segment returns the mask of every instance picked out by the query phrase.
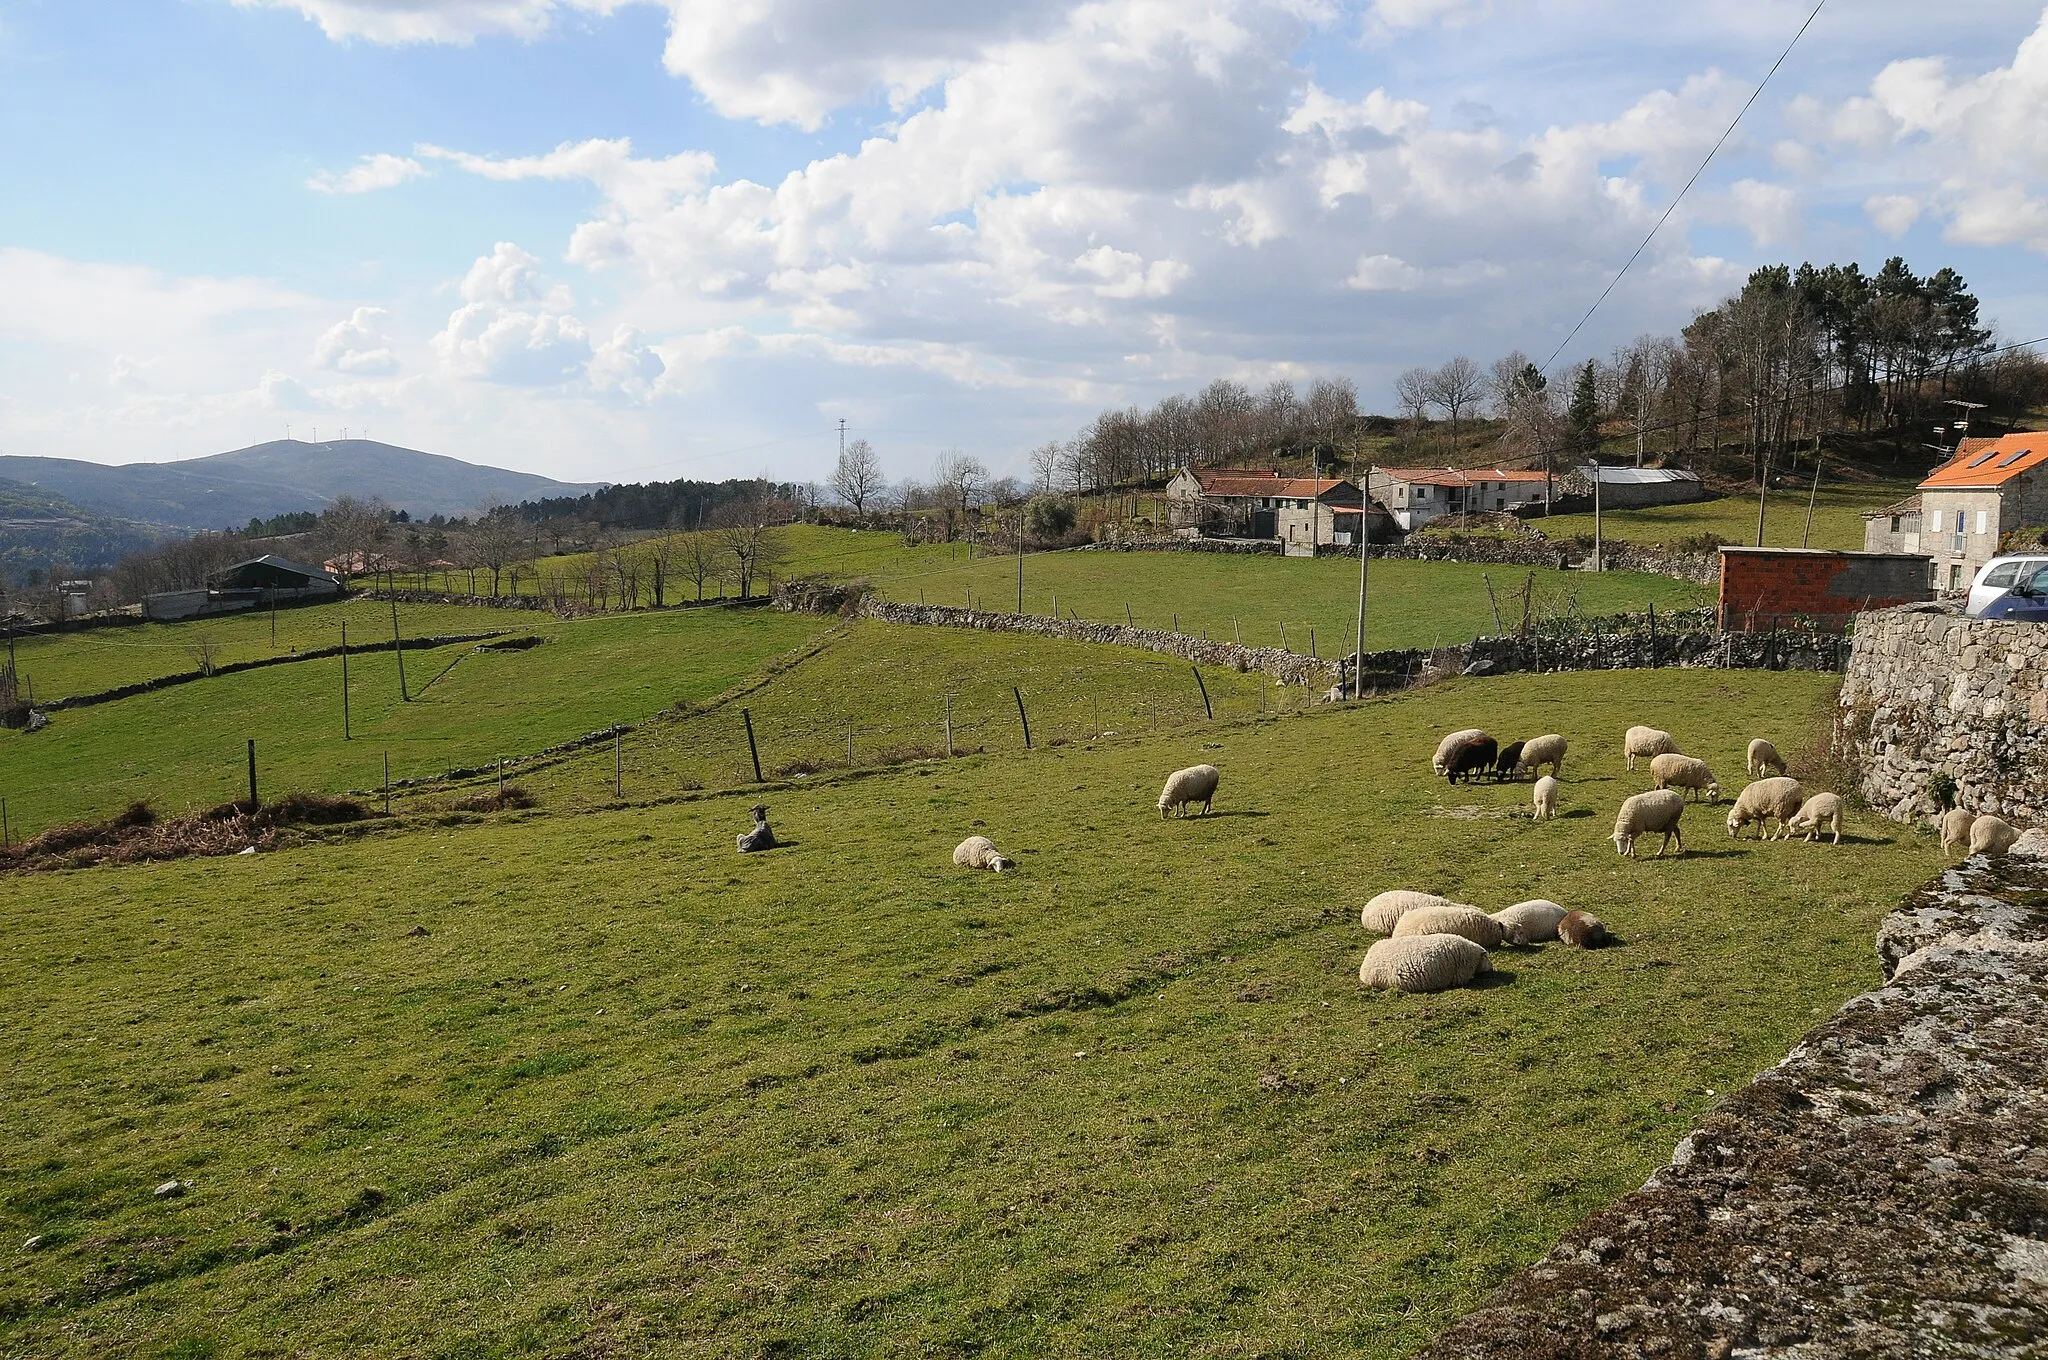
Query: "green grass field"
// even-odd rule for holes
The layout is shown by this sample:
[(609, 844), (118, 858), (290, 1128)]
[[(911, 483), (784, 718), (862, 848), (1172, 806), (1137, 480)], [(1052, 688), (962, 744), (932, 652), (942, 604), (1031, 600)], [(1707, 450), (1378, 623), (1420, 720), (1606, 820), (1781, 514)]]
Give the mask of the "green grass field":
[[(12, 1355), (818, 1356), (1167, 1354), (1404, 1356), (1586, 1213), (1640, 1182), (1702, 1111), (1874, 976), (1875, 921), (1940, 862), (1926, 837), (1859, 815), (1844, 847), (1728, 841), (1712, 808), (1689, 813), (1685, 859), (1621, 861), (1605, 840), (1613, 805), (1643, 782), (1621, 771), (1619, 735), (1633, 721), (1664, 724), (1731, 777), (1752, 734), (1794, 749), (1831, 702), (1829, 676), (1660, 670), (1455, 681), (1388, 700), (809, 782), (770, 796), (786, 849), (742, 860), (731, 851), (752, 792), (586, 814), (430, 819), (257, 856), (0, 879), (0, 1015), (12, 1059), (0, 1073), (0, 1223), (16, 1243), (0, 1273), (0, 1350)], [(1361, 992), (1358, 902), (1390, 885), (1437, 889), (1490, 908), (1538, 894), (1600, 912), (1623, 942), (1604, 952), (1503, 951), (1495, 985), (1424, 998)], [(1559, 729), (1573, 741), (1560, 820), (1517, 818), (1527, 785), (1447, 789), (1426, 764), (1440, 731), (1472, 722), (1508, 737)], [(1164, 771), (1202, 758), (1226, 771), (1217, 817), (1161, 823), (1150, 805)], [(1021, 862), (1014, 876), (954, 870), (951, 845), (981, 829)]]
[[(172, 623), (156, 623), (24, 636), (15, 643), (18, 673), (32, 684), (38, 700), (56, 699), (201, 669), (195, 649), (203, 639), (212, 642), (215, 666), (334, 647), (340, 644), (342, 622), (348, 625), (351, 644), (388, 643), (393, 635), (389, 603), (355, 598), (338, 603), (277, 610), (274, 642), (272, 615), (265, 611)], [(400, 631), (408, 637), (520, 630), (545, 617), (531, 613), (444, 605), (400, 605)]]
[[(1056, 595), (1059, 612), (1100, 621), (1125, 622), (1269, 647), (1285, 644), (1306, 654), (1312, 627), (1320, 655), (1348, 654), (1355, 626), (1358, 568), (1356, 559), (1291, 559), (1220, 554), (1082, 551), (1041, 554), (1025, 558), (1025, 612), (1050, 615)], [(1527, 568), (1377, 559), (1368, 566), (1367, 650), (1453, 645), (1496, 630), (1486, 585), (1490, 578), (1505, 627), (1519, 620), (1521, 588), (1533, 573)], [(1533, 598), (1538, 612), (1597, 614), (1699, 606), (1711, 598), (1706, 587), (1644, 573), (1590, 573), (1537, 570)], [(1010, 611), (1016, 608), (1016, 558), (994, 558), (915, 574), (880, 578), (874, 582), (883, 597), (899, 600)]]
[[(1913, 481), (1823, 485), (1813, 511), (1810, 539), (1807, 535), (1807, 495), (1803, 489), (1774, 491), (1766, 502), (1765, 545), (1861, 551), (1864, 545), (1863, 513), (1893, 503), (1912, 492)], [(1733, 544), (1756, 544), (1757, 502), (1753, 497), (1733, 496), (1704, 502), (1603, 513), (1602, 535), (1612, 539), (1648, 543), (1671, 543), (1710, 534)], [(1588, 513), (1534, 519), (1530, 523), (1554, 539), (1593, 534), (1593, 514)]]
[(410, 703), (401, 702), (396, 659), (388, 652), (352, 657), (349, 666), (351, 740), (343, 740), (340, 658), (324, 659), (205, 679), (109, 703), (57, 713), (43, 732), (0, 731), (0, 784), (16, 838), (68, 819), (108, 816), (133, 798), (148, 797), (162, 813), (218, 803), (246, 794), (245, 742), (258, 740), (259, 786), (270, 790), (372, 788), (381, 782), (387, 750), (394, 780), (417, 777), (531, 752), (619, 722), (644, 720), (672, 704), (709, 699), (822, 633), (831, 621), (759, 609), (682, 611), (560, 621), (544, 614), (446, 607), (478, 631), (493, 624), (547, 641), (525, 651), (478, 651), (468, 644), (405, 654)]

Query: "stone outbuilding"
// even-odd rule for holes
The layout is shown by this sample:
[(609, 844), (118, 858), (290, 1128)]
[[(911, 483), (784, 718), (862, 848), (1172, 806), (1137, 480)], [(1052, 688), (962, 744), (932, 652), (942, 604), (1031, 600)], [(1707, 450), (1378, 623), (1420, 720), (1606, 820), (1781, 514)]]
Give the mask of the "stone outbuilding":
[(1910, 496), (1878, 510), (1864, 513), (1865, 531), (1864, 551), (1880, 553), (1922, 553), (1921, 528), (1922, 514), (1920, 493), (1916, 492)]
[(1376, 467), (1369, 472), (1368, 487), (1374, 500), (1387, 508), (1402, 529), (1412, 531), (1445, 516), (1514, 511), (1525, 506), (1547, 504), (1550, 495), (1544, 472), (1527, 470)]
[(1395, 537), (1394, 523), (1382, 506), (1375, 505), (1367, 512), (1361, 490), (1347, 479), (1282, 475), (1278, 470), (1212, 468), (1180, 470), (1165, 488), (1169, 526), (1182, 535), (1279, 541), (1289, 555), (1307, 555), (1315, 548), (1356, 544), (1362, 518), (1370, 518), (1375, 543)]

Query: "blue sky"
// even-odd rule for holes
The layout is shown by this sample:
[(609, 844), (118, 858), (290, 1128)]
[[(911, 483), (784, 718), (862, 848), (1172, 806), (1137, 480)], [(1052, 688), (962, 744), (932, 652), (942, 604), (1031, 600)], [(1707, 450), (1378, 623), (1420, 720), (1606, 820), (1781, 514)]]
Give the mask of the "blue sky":
[[(1382, 408), (1398, 370), (1454, 354), (1549, 353), (1655, 218), (1809, 10), (1811, 0), (1742, 0), (1653, 11), (1607, 0), (872, 0), (138, 0), (100, 5), (0, 0), (0, 451), (122, 461), (196, 456), (292, 433), (355, 433), (576, 480), (735, 475), (823, 476), (842, 416), (904, 477), (956, 445), (1014, 471), (1031, 445), (1070, 434), (1101, 406), (1148, 402), (1223, 375), (1254, 383), (1346, 373)], [(1899, 0), (1831, 1), (1729, 147), (1566, 358), (1605, 352), (1643, 330), (1673, 331), (1759, 263), (1806, 258), (1955, 264), (2011, 339), (2047, 334), (2048, 38), (2041, 1), (1982, 0), (1941, 13)]]

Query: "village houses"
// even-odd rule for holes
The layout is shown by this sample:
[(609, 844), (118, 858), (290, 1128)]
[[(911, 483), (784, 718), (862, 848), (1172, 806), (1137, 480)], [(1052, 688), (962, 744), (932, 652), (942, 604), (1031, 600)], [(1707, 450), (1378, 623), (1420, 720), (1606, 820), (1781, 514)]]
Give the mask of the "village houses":
[(1544, 472), (1495, 469), (1449, 469), (1374, 467), (1369, 474), (1369, 488), (1374, 500), (1386, 508), (1403, 530), (1412, 531), (1442, 516), (1511, 511), (1526, 505), (1542, 505), (1550, 498)]
[[(1278, 541), (1288, 555), (1309, 555), (1315, 548), (1356, 544), (1366, 512), (1360, 489), (1348, 479), (1285, 476), (1275, 470), (1206, 468), (1180, 470), (1165, 487), (1169, 528), (1184, 535)], [(1375, 542), (1392, 537), (1393, 523), (1381, 506), (1371, 507)]]
[(2016, 529), (2048, 525), (2048, 434), (2016, 433), (1993, 439), (1964, 439), (1956, 452), (1921, 482), (1915, 496), (1865, 516), (1865, 550), (1872, 552), (1919, 552), (1932, 558), (1931, 585), (1938, 591), (1966, 590), (1978, 570), (1998, 553), (2002, 538)]

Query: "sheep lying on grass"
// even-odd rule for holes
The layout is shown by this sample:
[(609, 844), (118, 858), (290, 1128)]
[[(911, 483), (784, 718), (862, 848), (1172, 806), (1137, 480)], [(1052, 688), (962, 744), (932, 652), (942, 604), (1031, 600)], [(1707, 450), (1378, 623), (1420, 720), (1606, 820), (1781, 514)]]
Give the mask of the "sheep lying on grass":
[(1554, 776), (1546, 775), (1537, 780), (1532, 791), (1533, 817), (1538, 820), (1555, 819), (1560, 788), (1559, 782)]
[(1401, 917), (1409, 912), (1422, 908), (1455, 905), (1441, 895), (1409, 890), (1390, 890), (1378, 894), (1365, 905), (1361, 913), (1361, 925), (1367, 931), (1380, 934), (1391, 934)]
[(1468, 782), (1477, 775), (1488, 771), (1494, 764), (1497, 753), (1497, 744), (1492, 737), (1483, 734), (1468, 741), (1451, 752), (1447, 764), (1446, 775), (1449, 782), (1455, 784), (1463, 777)]
[(1998, 816), (1986, 814), (1977, 817), (1971, 827), (1969, 843), (1970, 855), (2004, 856), (2020, 838), (2021, 832)]
[(1394, 926), (1391, 936), (1399, 938), (1445, 934), (1460, 936), (1486, 949), (1498, 948), (1505, 938), (1501, 923), (1475, 907), (1454, 903), (1423, 907), (1406, 912)]
[(1742, 827), (1756, 821), (1763, 839), (1771, 839), (1768, 823), (1774, 819), (1779, 823), (1781, 832), (1802, 805), (1805, 797), (1802, 784), (1796, 779), (1781, 776), (1759, 780), (1750, 784), (1743, 789), (1725, 822), (1731, 838), (1738, 836)]
[(1634, 771), (1638, 758), (1653, 758), (1659, 754), (1679, 753), (1679, 746), (1670, 732), (1639, 725), (1627, 729), (1624, 742), (1627, 769)]
[(1441, 741), (1432, 760), (1433, 772), (1440, 777), (1449, 773), (1449, 762), (1452, 753), (1469, 742), (1488, 737), (1482, 729), (1464, 729), (1448, 735)]
[(1156, 804), (1163, 818), (1177, 813), (1185, 817), (1188, 806), (1200, 802), (1205, 817), (1211, 810), (1214, 796), (1220, 781), (1220, 771), (1213, 765), (1204, 764), (1176, 771), (1168, 778)]
[(1584, 911), (1571, 911), (1562, 918), (1558, 926), (1558, 938), (1569, 946), (1586, 949), (1601, 948), (1610, 943), (1611, 939), (1603, 923), (1596, 917)]
[(1809, 842), (1816, 840), (1822, 829), (1832, 829), (1832, 844), (1840, 845), (1844, 810), (1841, 798), (1830, 792), (1822, 792), (1809, 797), (1786, 823), (1786, 837), (1796, 833), (1804, 833), (1804, 839)]
[(1673, 788), (1704, 796), (1708, 802), (1719, 802), (1720, 788), (1710, 768), (1704, 760), (1676, 753), (1657, 754), (1651, 761), (1650, 770), (1657, 789)]
[(1526, 740), (1522, 745), (1520, 767), (1533, 774), (1545, 763), (1551, 766), (1551, 774), (1561, 776), (1561, 765), (1567, 749), (1566, 738), (1557, 734), (1548, 734)]
[(1568, 913), (1562, 906), (1546, 899), (1536, 899), (1514, 905), (1492, 914), (1492, 919), (1501, 926), (1505, 942), (1517, 945), (1528, 945), (1558, 939), (1558, 926)]
[(1955, 849), (1968, 853), (1971, 831), (1977, 815), (1962, 808), (1951, 808), (1944, 813), (1940, 822), (1940, 834), (1943, 853), (1945, 858)]
[(1494, 971), (1487, 950), (1458, 935), (1419, 935), (1379, 940), (1367, 952), (1359, 970), (1360, 982), (1366, 986), (1412, 993), (1434, 992), (1469, 983), (1476, 977)]
[(755, 825), (747, 832), (738, 834), (736, 838), (738, 853), (753, 853), (774, 849), (779, 844), (768, 823), (766, 806), (758, 804), (751, 809)]
[(1611, 838), (1620, 854), (1636, 859), (1636, 841), (1638, 837), (1661, 833), (1664, 838), (1657, 855), (1660, 859), (1676, 839), (1679, 854), (1685, 853), (1679, 823), (1686, 805), (1682, 795), (1672, 790), (1657, 790), (1634, 795), (1624, 801), (1619, 809)]
[(1786, 773), (1787, 765), (1776, 749), (1773, 743), (1766, 739), (1758, 738), (1750, 741), (1747, 750), (1747, 774), (1752, 779), (1762, 778), (1767, 771), (1781, 776)]
[(976, 835), (968, 838), (959, 844), (953, 853), (953, 861), (956, 866), (993, 871), (999, 873), (1016, 868), (1015, 862), (999, 853), (993, 843), (986, 836)]

